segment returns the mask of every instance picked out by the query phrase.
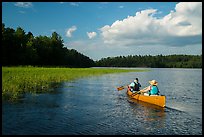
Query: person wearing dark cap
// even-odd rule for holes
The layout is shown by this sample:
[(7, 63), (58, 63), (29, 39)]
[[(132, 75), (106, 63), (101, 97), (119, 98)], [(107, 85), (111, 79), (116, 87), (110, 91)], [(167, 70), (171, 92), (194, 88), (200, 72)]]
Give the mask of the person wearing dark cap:
[(140, 91), (141, 84), (139, 83), (139, 79), (137, 78), (129, 85), (128, 86), (129, 90), (133, 92), (134, 93), (138, 91)]

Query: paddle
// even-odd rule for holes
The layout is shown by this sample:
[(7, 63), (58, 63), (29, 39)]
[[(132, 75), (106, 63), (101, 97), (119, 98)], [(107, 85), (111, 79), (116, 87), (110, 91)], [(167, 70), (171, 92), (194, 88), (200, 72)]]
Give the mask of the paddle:
[(145, 91), (149, 86), (146, 87), (140, 90), (140, 92), (147, 92)]
[(125, 89), (123, 88), (127, 88), (127, 86), (119, 86), (121, 87), (117, 87), (118, 92), (119, 91)]
[(144, 90), (147, 89), (149, 86), (146, 87), (132, 94), (131, 96), (134, 96), (138, 94), (143, 94), (143, 92), (147, 92)]
[(134, 93), (133, 92), (131, 96), (134, 96), (138, 94), (142, 94), (140, 93), (142, 92), (138, 91)]

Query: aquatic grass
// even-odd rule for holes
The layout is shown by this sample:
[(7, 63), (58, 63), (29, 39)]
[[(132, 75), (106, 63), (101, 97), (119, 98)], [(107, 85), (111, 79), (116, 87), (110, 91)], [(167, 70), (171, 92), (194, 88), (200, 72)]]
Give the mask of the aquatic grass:
[(138, 72), (142, 71), (146, 71), (147, 70), (129, 69), (120, 69), (114, 68), (116, 69), (104, 68), (55, 68), (35, 67), (30, 66), (26, 67), (2, 67), (2, 99), (5, 100), (10, 100), (12, 101), (20, 98), (23, 94), (24, 93), (34, 93), (47, 92), (58, 86), (61, 82), (74, 80), (82, 77), (93, 76), (112, 73), (119, 73), (136, 71)]

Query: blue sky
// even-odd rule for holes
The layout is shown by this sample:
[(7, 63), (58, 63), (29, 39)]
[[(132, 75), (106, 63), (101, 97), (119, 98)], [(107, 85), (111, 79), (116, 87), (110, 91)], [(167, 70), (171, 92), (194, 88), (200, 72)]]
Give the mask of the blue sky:
[(35, 36), (44, 35), (51, 36), (52, 32), (56, 32), (63, 38), (65, 46), (70, 49), (74, 49), (95, 60), (103, 58), (115, 56), (140, 55), (156, 55), (161, 54), (165, 55), (174, 54), (187, 54), (198, 55), (202, 54), (202, 3), (196, 2), (191, 3), (187, 2), (183, 3), (173, 2), (20, 2), (2, 2), (2, 21), (6, 27), (11, 27), (15, 29), (19, 26), (23, 28), (26, 33), (30, 31)]

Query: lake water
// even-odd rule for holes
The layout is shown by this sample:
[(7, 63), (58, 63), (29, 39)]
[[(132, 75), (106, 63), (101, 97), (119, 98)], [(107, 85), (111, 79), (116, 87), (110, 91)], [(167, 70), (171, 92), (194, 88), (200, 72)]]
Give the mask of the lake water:
[[(114, 74), (110, 74), (79, 79), (75, 81), (62, 83), (60, 87), (55, 89), (53, 93), (30, 95), (26, 95), (21, 101), (13, 103), (3, 102), (2, 107), (2, 134), (5, 135), (11, 134), (18, 135), (30, 134), (39, 135), (119, 135), (202, 135), (202, 69), (196, 69), (152, 68), (151, 71), (145, 72), (135, 72)], [(166, 95), (166, 107), (163, 109), (150, 104), (130, 99), (126, 94), (126, 90), (118, 91), (117, 92), (116, 87), (128, 84), (137, 77), (138, 77), (143, 89), (147, 86), (149, 80), (155, 79), (159, 82), (158, 86), (161, 94)]]

